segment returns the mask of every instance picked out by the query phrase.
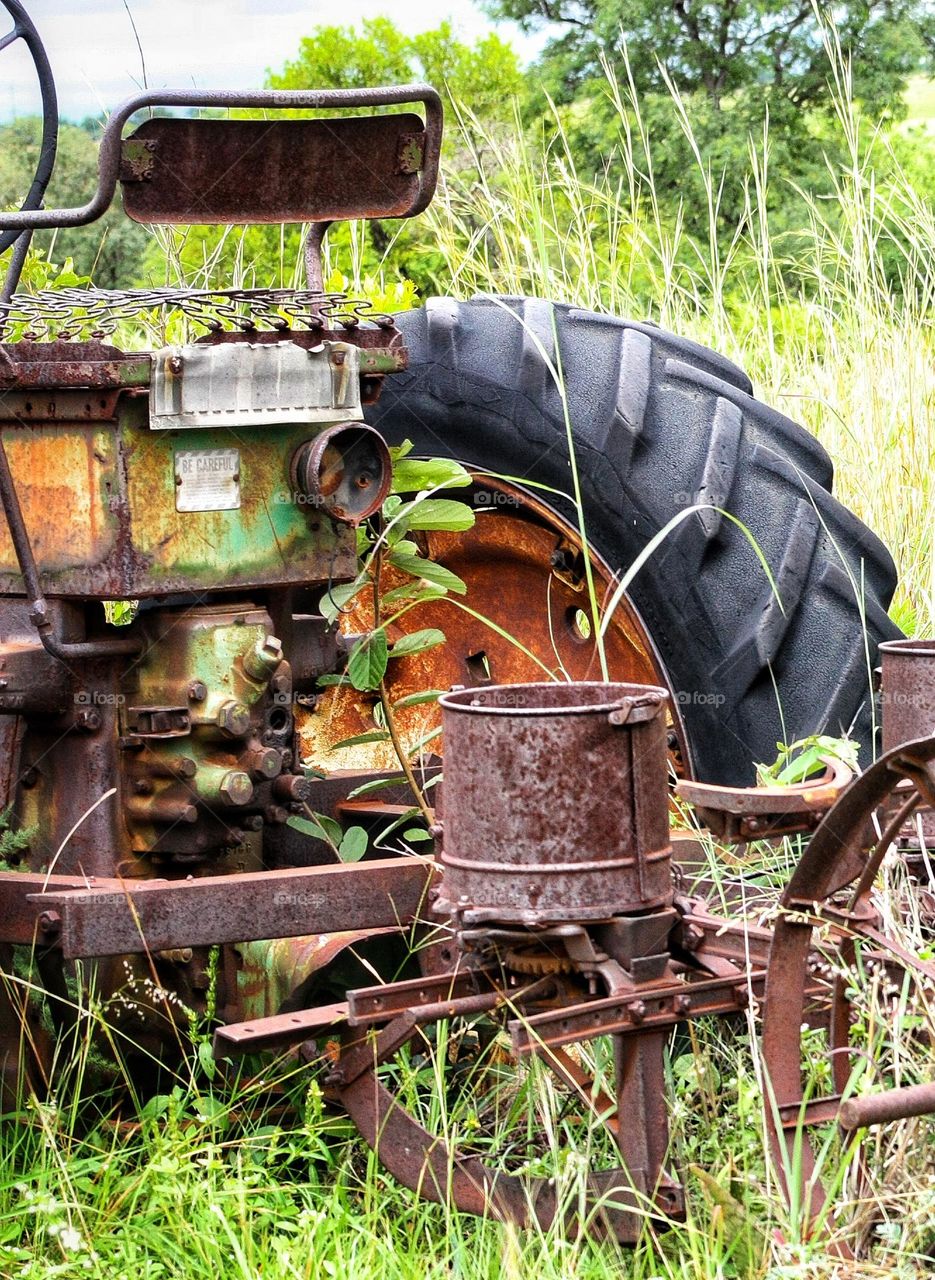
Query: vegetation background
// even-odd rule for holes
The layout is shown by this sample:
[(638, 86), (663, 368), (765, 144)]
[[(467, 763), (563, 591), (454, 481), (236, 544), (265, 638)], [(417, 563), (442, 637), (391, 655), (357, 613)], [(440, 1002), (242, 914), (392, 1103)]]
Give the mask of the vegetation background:
[[(429, 294), (528, 293), (649, 320), (713, 346), (748, 369), (759, 396), (815, 431), (836, 462), (836, 494), (885, 539), (901, 571), (893, 615), (906, 631), (935, 635), (935, 384), (932, 313), (935, 284), (935, 95), (930, 78), (935, 26), (927, 3), (869, 0), (825, 6), (797, 0), (493, 0), (492, 11), (532, 26), (548, 20), (558, 32), (530, 68), (495, 34), (468, 47), (447, 25), (411, 38), (380, 17), (359, 28), (318, 27), (269, 79), (271, 87), (358, 85), (426, 78), (445, 92), (448, 124), (441, 189), (429, 213), (412, 224), (335, 228), (327, 249), (330, 284), (367, 292), (389, 307), (416, 305)], [(3, 1276), (292, 1277), (708, 1277), (924, 1276), (935, 1269), (935, 1176), (923, 1121), (882, 1159), (876, 1192), (880, 1220), (866, 1261), (842, 1265), (808, 1242), (784, 1209), (764, 1149), (753, 1025), (738, 1033), (707, 1026), (670, 1061), (676, 1163), (689, 1170), (689, 1219), (665, 1237), (651, 1227), (635, 1252), (546, 1233), (524, 1235), (417, 1202), (390, 1182), (303, 1077), (279, 1082), (295, 1107), (269, 1101), (264, 1074), (230, 1087), (197, 1051), (131, 1121), (100, 1105), (72, 1101), (90, 1053), (87, 1040), (73, 1052), (55, 1101), (30, 1106), (27, 1122), (5, 1127), (0, 1159), (0, 1272)], [(113, 213), (92, 228), (38, 238), (24, 287), (90, 275), (101, 287), (174, 283), (253, 285), (301, 282), (298, 228), (151, 234)], [(65, 125), (49, 203), (78, 204), (92, 187), (98, 120)], [(35, 162), (36, 122), (21, 120), (0, 129), (0, 190), (11, 203), (27, 187)], [(722, 885), (750, 880), (721, 856), (711, 866)], [(931, 952), (931, 938), (910, 920), (906, 944)], [(779, 877), (796, 851), (788, 847), (762, 877)], [(89, 1006), (88, 1030), (102, 1014)]]

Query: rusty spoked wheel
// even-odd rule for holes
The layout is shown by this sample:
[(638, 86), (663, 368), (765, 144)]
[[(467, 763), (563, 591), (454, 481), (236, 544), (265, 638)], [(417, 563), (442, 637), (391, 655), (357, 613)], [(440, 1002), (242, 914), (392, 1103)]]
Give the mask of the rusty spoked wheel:
[(783, 896), (770, 953), (763, 1022), (763, 1054), (767, 1085), (767, 1114), (776, 1160), (797, 1229), (804, 1234), (828, 1234), (837, 1252), (847, 1257), (866, 1240), (890, 1191), (874, 1185), (875, 1172), (888, 1168), (898, 1144), (902, 1168), (927, 1160), (931, 1144), (907, 1142), (905, 1133), (882, 1126), (935, 1111), (935, 962), (920, 957), (911, 939), (899, 935), (899, 920), (888, 922), (874, 889), (886, 855), (906, 821), (917, 809), (935, 805), (935, 742), (934, 738), (901, 746), (882, 757), (843, 794), (816, 831)]
[(645, 1164), (666, 1154), (644, 1151), (638, 1165), (635, 1143), (618, 1114), (619, 1090), (648, 1087), (650, 1061), (659, 1069), (652, 1077), (656, 1106), (662, 1106), (662, 1037), (656, 1037), (649, 1050), (620, 1036), (608, 1036), (538, 1057), (513, 1054), (507, 1023), (536, 1008), (536, 992), (550, 981), (526, 978), (507, 1001), (485, 993), (459, 1001), (461, 1016), (448, 1018), (444, 1005), (402, 1013), (381, 1030), (362, 1037), (361, 1029), (347, 1031), (337, 1070), (337, 1095), (364, 1139), (394, 1178), (423, 1198), (481, 1217), (568, 1234), (610, 1235), (623, 1243), (636, 1243), (647, 1221), (680, 1218), (684, 1209), (681, 1187), (664, 1176), (656, 1187), (646, 1186)]
[[(478, 517), (468, 532), (420, 534), (422, 553), (456, 573), (467, 585), (466, 595), (445, 597), (419, 605), (389, 630), (392, 641), (411, 631), (435, 627), (444, 633), (447, 643), (420, 655), (418, 661), (392, 663), (387, 674), (387, 692), (394, 703), (432, 689), (444, 691), (454, 685), (518, 684), (533, 681), (600, 680), (601, 668), (593, 629), (581, 542), (576, 530), (547, 504), (505, 481), (477, 476), (469, 496)], [(335, 749), (337, 743), (374, 731), (375, 698), (341, 687), (328, 690), (301, 727), (305, 757), (328, 762), (329, 769), (396, 770), (393, 744), (368, 742)], [(681, 776), (692, 768), (677, 697), (647, 628), (633, 603), (624, 597), (614, 613), (603, 641), (609, 679), (668, 688), (669, 751), (674, 771)], [(431, 704), (409, 706), (398, 713), (401, 735), (408, 745), (428, 741), (437, 752), (438, 710)], [(591, 548), (591, 567), (599, 607), (609, 602), (616, 579), (609, 565)], [(344, 633), (359, 633), (373, 624), (369, 601), (364, 592), (340, 621)], [(392, 570), (384, 570), (385, 580), (392, 586)]]

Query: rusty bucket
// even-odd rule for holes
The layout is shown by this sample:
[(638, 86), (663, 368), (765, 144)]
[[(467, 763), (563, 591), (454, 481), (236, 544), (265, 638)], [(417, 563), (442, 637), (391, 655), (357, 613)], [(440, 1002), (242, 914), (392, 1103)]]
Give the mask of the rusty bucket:
[[(882, 739), (884, 753), (906, 742), (929, 737), (935, 734), (935, 639), (904, 639), (885, 642), (879, 646), (882, 670)], [(920, 818), (923, 838), (928, 849), (935, 849), (935, 811), (929, 809), (922, 812)], [(911, 820), (903, 834), (915, 843), (918, 839), (918, 826), (916, 820)]]
[(665, 689), (622, 683), (545, 683), (474, 688), (452, 692), (441, 697), (446, 762), (443, 788), (442, 899), (465, 925), (494, 922), (532, 927), (567, 921), (584, 922), (669, 905), (673, 893), (668, 825)]

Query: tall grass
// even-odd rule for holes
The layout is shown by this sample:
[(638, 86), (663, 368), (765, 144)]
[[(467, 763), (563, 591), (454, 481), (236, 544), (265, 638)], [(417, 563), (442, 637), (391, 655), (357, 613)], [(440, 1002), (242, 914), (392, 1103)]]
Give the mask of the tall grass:
[(738, 226), (724, 234), (717, 173), (711, 172), (692, 133), (690, 112), (672, 83), (673, 109), (689, 141), (702, 182), (710, 234), (700, 239), (687, 236), (682, 215), (662, 208), (655, 184), (654, 143), (625, 63), (618, 69), (605, 65), (608, 95), (619, 122), (619, 146), (611, 163), (597, 177), (580, 172), (562, 113), (554, 110), (552, 139), (543, 154), (524, 141), (518, 124), (512, 141), (487, 137), (481, 124), (462, 107), (462, 133), (475, 140), (476, 164), (470, 176), (448, 173), (427, 216), (451, 273), (451, 291), (463, 296), (479, 293), (531, 294), (600, 311), (647, 319), (718, 349), (746, 369), (760, 397), (805, 425), (824, 443), (836, 467), (836, 495), (875, 530), (893, 552), (901, 578), (893, 616), (910, 632), (930, 635), (935, 627), (935, 569), (933, 565), (935, 426), (935, 346), (931, 306), (935, 295), (935, 214), (899, 164), (888, 136), (863, 118), (851, 100), (849, 67), (829, 37), (829, 66), (834, 79), (837, 124), (845, 144), (846, 162), (829, 168), (826, 194), (818, 198), (802, 191), (803, 225), (797, 231), (774, 235), (767, 203), (772, 185), (794, 183), (794, 176), (771, 171), (769, 130), (749, 148), (744, 214)]

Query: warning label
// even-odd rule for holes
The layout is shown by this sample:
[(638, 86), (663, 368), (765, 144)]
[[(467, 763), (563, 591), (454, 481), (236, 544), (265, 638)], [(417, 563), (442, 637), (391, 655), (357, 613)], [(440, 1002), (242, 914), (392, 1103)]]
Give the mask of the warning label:
[(181, 512), (191, 512), (236, 509), (240, 508), (240, 451), (233, 448), (176, 451), (174, 460), (176, 495), (176, 509)]

